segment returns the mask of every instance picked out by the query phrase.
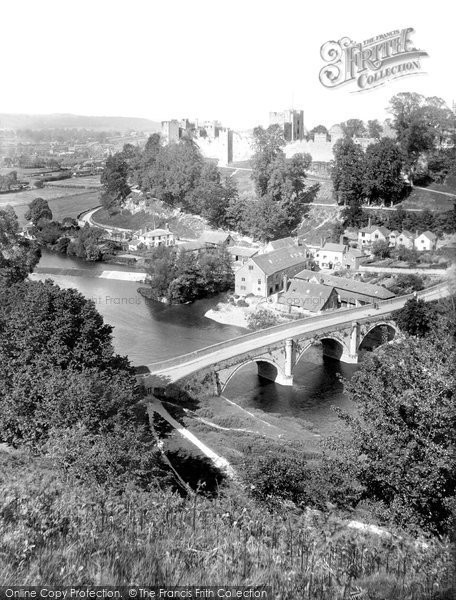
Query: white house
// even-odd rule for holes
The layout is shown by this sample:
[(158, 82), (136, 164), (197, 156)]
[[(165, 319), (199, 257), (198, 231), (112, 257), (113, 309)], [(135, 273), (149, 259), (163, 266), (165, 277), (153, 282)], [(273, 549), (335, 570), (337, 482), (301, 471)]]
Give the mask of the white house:
[(394, 231), (391, 231), (388, 237), (389, 241), (389, 246), (391, 247), (395, 247), (397, 244), (397, 239), (400, 234), (400, 232), (396, 230), (392, 230)]
[(137, 232), (134, 238), (134, 241), (138, 240), (142, 244), (149, 249), (154, 247), (163, 246), (173, 246), (175, 243), (175, 237), (173, 233), (166, 226), (166, 229), (159, 228), (148, 231), (144, 230)]
[(382, 226), (370, 226), (361, 229), (358, 233), (358, 244), (360, 248), (364, 246), (368, 246), (372, 245), (375, 241), (389, 241), (389, 237), (390, 231), (386, 228)]
[(315, 263), (322, 269), (329, 269), (342, 268), (344, 261), (344, 256), (347, 252), (348, 249), (346, 245), (333, 243), (326, 243), (315, 253)]
[(437, 238), (435, 234), (429, 231), (425, 231), (414, 240), (414, 245), (417, 251), (431, 251), (436, 249)]
[(396, 247), (398, 246), (402, 246), (408, 249), (412, 249), (414, 246), (414, 235), (410, 232), (406, 230), (404, 230), (396, 239)]

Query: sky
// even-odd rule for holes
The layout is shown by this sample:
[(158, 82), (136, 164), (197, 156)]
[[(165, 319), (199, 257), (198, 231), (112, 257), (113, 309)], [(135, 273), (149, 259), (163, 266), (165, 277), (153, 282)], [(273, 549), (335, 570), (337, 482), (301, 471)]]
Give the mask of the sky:
[[(327, 126), (351, 118), (386, 118), (389, 100), (395, 94), (406, 90), (441, 97), (450, 105), (456, 98), (456, 84), (453, 77), (451, 41), (455, 34), (456, 10), (453, 2), (438, 0), (420, 5), (410, 0), (369, 3), (357, 0), (312, 2), (301, 0), (210, 0), (79, 0), (71, 3), (60, 0), (24, 0), (17, 2), (0, 2), (2, 33), (0, 40), (1, 73), (0, 112), (37, 114), (66, 113), (93, 115), (143, 117), (158, 121), (176, 118), (218, 119), (226, 126), (241, 129), (268, 123), (269, 112), (292, 108), (303, 109), (305, 126), (310, 128), (322, 122)], [(354, 93), (355, 85), (329, 89), (320, 84), (319, 73), (324, 64), (319, 50), (326, 41), (348, 37), (358, 42), (389, 31), (414, 27), (413, 44), (430, 55), (421, 61), (424, 74), (402, 78), (370, 91)]]

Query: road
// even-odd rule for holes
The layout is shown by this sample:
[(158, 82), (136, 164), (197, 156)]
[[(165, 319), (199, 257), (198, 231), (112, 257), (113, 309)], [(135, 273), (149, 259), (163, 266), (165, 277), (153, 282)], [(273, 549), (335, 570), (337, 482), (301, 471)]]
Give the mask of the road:
[[(392, 312), (401, 308), (414, 294), (379, 302), (379, 307), (377, 310), (371, 305), (350, 309), (341, 309), (328, 313), (272, 327), (261, 331), (248, 334), (198, 350), (188, 354), (161, 362), (147, 365), (151, 375), (159, 375), (165, 377), (171, 381), (175, 381), (198, 370), (206, 368), (217, 362), (233, 358), (241, 354), (254, 351), (263, 347), (308, 333), (316, 334), (329, 328), (347, 324), (374, 316), (388, 315)], [(418, 297), (426, 301), (438, 300), (449, 295), (449, 286), (445, 283), (428, 289), (418, 293)]]

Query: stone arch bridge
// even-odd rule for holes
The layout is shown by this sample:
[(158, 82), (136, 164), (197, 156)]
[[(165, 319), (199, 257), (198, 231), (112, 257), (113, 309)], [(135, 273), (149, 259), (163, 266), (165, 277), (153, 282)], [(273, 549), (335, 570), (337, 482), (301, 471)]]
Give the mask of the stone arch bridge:
[[(303, 355), (312, 345), (322, 344), (323, 354), (347, 363), (357, 363), (360, 351), (364, 349), (369, 350), (393, 339), (398, 330), (392, 316), (393, 312), (403, 307), (407, 300), (415, 296), (413, 294), (380, 302), (376, 306), (370, 305), (349, 309), (340, 309), (312, 317), (298, 320), (241, 336), (179, 357), (148, 365), (148, 373), (141, 375), (146, 387), (152, 387), (158, 377), (167, 382), (181, 382), (194, 389), (198, 384), (211, 387), (211, 393), (221, 394), (239, 369), (251, 362), (256, 362), (258, 366), (258, 375), (282, 385), (289, 386), (293, 385), (293, 374), (295, 367)], [(423, 291), (417, 295), (426, 301), (435, 300), (448, 295), (448, 289), (445, 283)]]

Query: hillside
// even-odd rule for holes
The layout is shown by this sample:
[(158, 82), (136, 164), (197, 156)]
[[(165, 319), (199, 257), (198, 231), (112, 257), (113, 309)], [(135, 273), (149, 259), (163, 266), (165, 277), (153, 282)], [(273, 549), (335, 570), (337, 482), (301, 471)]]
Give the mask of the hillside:
[(157, 132), (161, 130), (161, 123), (147, 119), (134, 117), (84, 116), (85, 115), (62, 114), (35, 115), (23, 114), (12, 114), (0, 113), (0, 129), (43, 129), (66, 128), (87, 129), (105, 131), (128, 131), (132, 130), (148, 132)]

